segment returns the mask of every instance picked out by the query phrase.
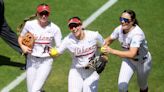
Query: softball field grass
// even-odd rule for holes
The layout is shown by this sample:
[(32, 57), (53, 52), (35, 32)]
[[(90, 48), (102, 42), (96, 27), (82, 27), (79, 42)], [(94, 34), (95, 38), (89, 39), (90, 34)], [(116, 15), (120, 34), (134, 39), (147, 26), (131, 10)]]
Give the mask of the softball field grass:
[[(164, 73), (162, 72), (164, 69), (164, 64), (163, 60), (164, 56), (164, 48), (163, 50), (164, 43), (163, 39), (164, 29), (163, 27), (164, 23), (164, 19), (163, 15), (164, 15), (163, 7), (164, 0), (117, 0), (119, 1), (99, 16), (89, 25), (88, 25), (86, 29), (94, 30), (99, 32), (105, 39), (119, 23), (119, 17), (122, 11), (126, 9), (131, 9), (136, 12), (140, 27), (142, 28), (145, 33), (148, 43), (149, 48), (153, 58), (152, 67), (148, 81), (149, 85), (149, 92), (163, 92), (164, 88)], [(75, 16), (79, 16), (83, 20), (87, 19), (87, 18), (104, 4), (109, 0), (44, 0), (44, 1), (51, 6), (51, 14), (50, 19), (60, 27), (64, 38), (69, 32), (70, 32), (67, 27), (67, 21), (70, 17)], [(21, 55), (11, 48), (0, 38), (0, 90), (7, 86), (8, 84), (14, 80), (24, 72), (26, 71), (20, 70), (20, 66), (21, 66), (25, 63), (24, 59)], [(71, 59), (70, 54), (66, 52), (54, 61), (52, 71), (45, 85), (44, 89), (48, 92), (67, 92), (68, 87), (67, 79), (69, 70), (71, 63)], [(42, 0), (4, 0), (5, 4), (5, 15), (8, 22), (11, 28), (16, 32), (16, 27), (22, 22), (24, 18), (29, 16), (35, 13), (37, 5), (43, 2)], [(109, 62), (105, 70), (101, 75), (98, 88), (98, 92), (118, 92), (117, 84), (117, 80), (119, 72), (121, 61), (119, 57), (110, 54), (109, 58)], [(138, 89), (136, 75), (134, 75), (131, 80), (129, 86), (129, 92), (139, 92), (139, 87)], [(27, 92), (26, 83), (24, 79), (19, 85), (14, 88), (11, 92)], [(121, 49), (118, 42), (116, 42), (111, 46), (114, 48)]]

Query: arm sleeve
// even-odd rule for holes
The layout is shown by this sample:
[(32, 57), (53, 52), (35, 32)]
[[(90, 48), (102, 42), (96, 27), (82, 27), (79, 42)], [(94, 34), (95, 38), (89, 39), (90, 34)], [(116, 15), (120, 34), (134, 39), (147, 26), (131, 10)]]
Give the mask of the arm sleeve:
[(58, 28), (56, 32), (54, 37), (56, 46), (58, 48), (60, 46), (61, 42), (62, 36), (60, 28)]
[(64, 40), (63, 39), (59, 47), (57, 47), (57, 50), (59, 54), (62, 54), (66, 49), (69, 41), (67, 39), (66, 37)]
[(97, 34), (96, 40), (97, 40), (98, 47), (100, 47), (105, 43), (103, 37), (98, 33), (100, 32), (96, 32)]
[(22, 30), (20, 34), (22, 36), (23, 36), (27, 33), (30, 28), (28, 21), (25, 23), (25, 25)]
[(142, 56), (142, 58), (147, 54), (148, 50), (148, 48), (145, 40), (145, 36), (141, 34), (135, 34), (137, 35), (133, 36), (130, 46), (131, 47), (137, 47), (138, 49), (137, 56), (134, 58), (141, 58)]
[(118, 28), (117, 26), (117, 29), (116, 27), (110, 36), (112, 39), (117, 39), (119, 36), (119, 32), (121, 31), (119, 26)]
[(137, 34), (134, 36), (133, 37), (131, 41), (130, 47), (140, 47), (141, 44), (144, 39), (144, 38), (141, 34)]

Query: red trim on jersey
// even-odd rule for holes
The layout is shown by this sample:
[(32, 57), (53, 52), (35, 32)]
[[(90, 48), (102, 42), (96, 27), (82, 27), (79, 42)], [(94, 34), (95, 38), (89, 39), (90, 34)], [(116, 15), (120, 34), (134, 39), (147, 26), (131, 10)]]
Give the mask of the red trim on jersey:
[(81, 55), (75, 56), (76, 57), (86, 56), (95, 52), (93, 51), (90, 53), (89, 53)]
[(50, 44), (50, 42), (35, 42), (35, 44)]

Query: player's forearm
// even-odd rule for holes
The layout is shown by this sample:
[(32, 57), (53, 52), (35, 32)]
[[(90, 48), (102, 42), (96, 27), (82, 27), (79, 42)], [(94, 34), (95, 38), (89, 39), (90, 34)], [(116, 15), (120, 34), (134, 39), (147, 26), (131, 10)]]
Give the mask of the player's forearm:
[(108, 46), (111, 44), (112, 44), (113, 41), (110, 36), (106, 38), (105, 40), (105, 44), (103, 45)]
[(112, 49), (111, 49), (110, 53), (118, 56), (124, 58), (134, 58), (135, 57), (135, 53), (134, 55), (131, 51), (123, 51)]
[(22, 43), (22, 39), (23, 39), (20, 35), (18, 38), (18, 42), (21, 48), (22, 48), (23, 44)]

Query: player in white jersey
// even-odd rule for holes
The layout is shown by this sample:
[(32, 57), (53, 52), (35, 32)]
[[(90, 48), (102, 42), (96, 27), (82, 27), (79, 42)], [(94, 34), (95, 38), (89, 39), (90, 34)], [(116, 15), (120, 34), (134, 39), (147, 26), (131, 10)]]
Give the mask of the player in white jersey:
[[(116, 55), (120, 57), (122, 57), (122, 63), (119, 76), (118, 81), (119, 92), (128, 92), (128, 84), (134, 72), (136, 71), (138, 84), (140, 88), (140, 92), (148, 92), (148, 85), (147, 81), (148, 77), (151, 67), (151, 56), (148, 50), (147, 43), (144, 33), (138, 25), (138, 21), (137, 23), (135, 12), (131, 10), (124, 10), (120, 18), (120, 21), (121, 25), (120, 25), (116, 28), (115, 29), (111, 35), (105, 39), (105, 43), (103, 51), (104, 52)], [(118, 39), (121, 44), (123, 51), (117, 50), (110, 47), (107, 47), (116, 39)]]
[(62, 54), (65, 50), (68, 50), (72, 56), (72, 63), (71, 68), (69, 72), (68, 81), (68, 92), (97, 92), (98, 81), (99, 79), (99, 74), (93, 69), (85, 69), (90, 60), (94, 55), (98, 55), (98, 48), (102, 46), (104, 42), (103, 37), (97, 32), (92, 31), (83, 29), (82, 24), (82, 23), (79, 17), (72, 17), (74, 18), (70, 18), (68, 22), (68, 25), (70, 29), (71, 33), (66, 36), (62, 42), (62, 43), (58, 49), (57, 47), (57, 50), (58, 54)]
[[(55, 24), (48, 20), (48, 18), (50, 14), (50, 7), (46, 4), (40, 4), (37, 8), (36, 19), (30, 20), (26, 22), (20, 35), (18, 40), (21, 47), (24, 53), (27, 53), (27, 66), (26, 64), (27, 70), (27, 84), (28, 92), (41, 92), (41, 90), (51, 70), (53, 59), (49, 54), (49, 47), (56, 45), (57, 48), (61, 43), (61, 39), (62, 37), (60, 28)], [(23, 36), (28, 32), (29, 32), (33, 34), (35, 38), (33, 49), (31, 49), (21, 43)]]

